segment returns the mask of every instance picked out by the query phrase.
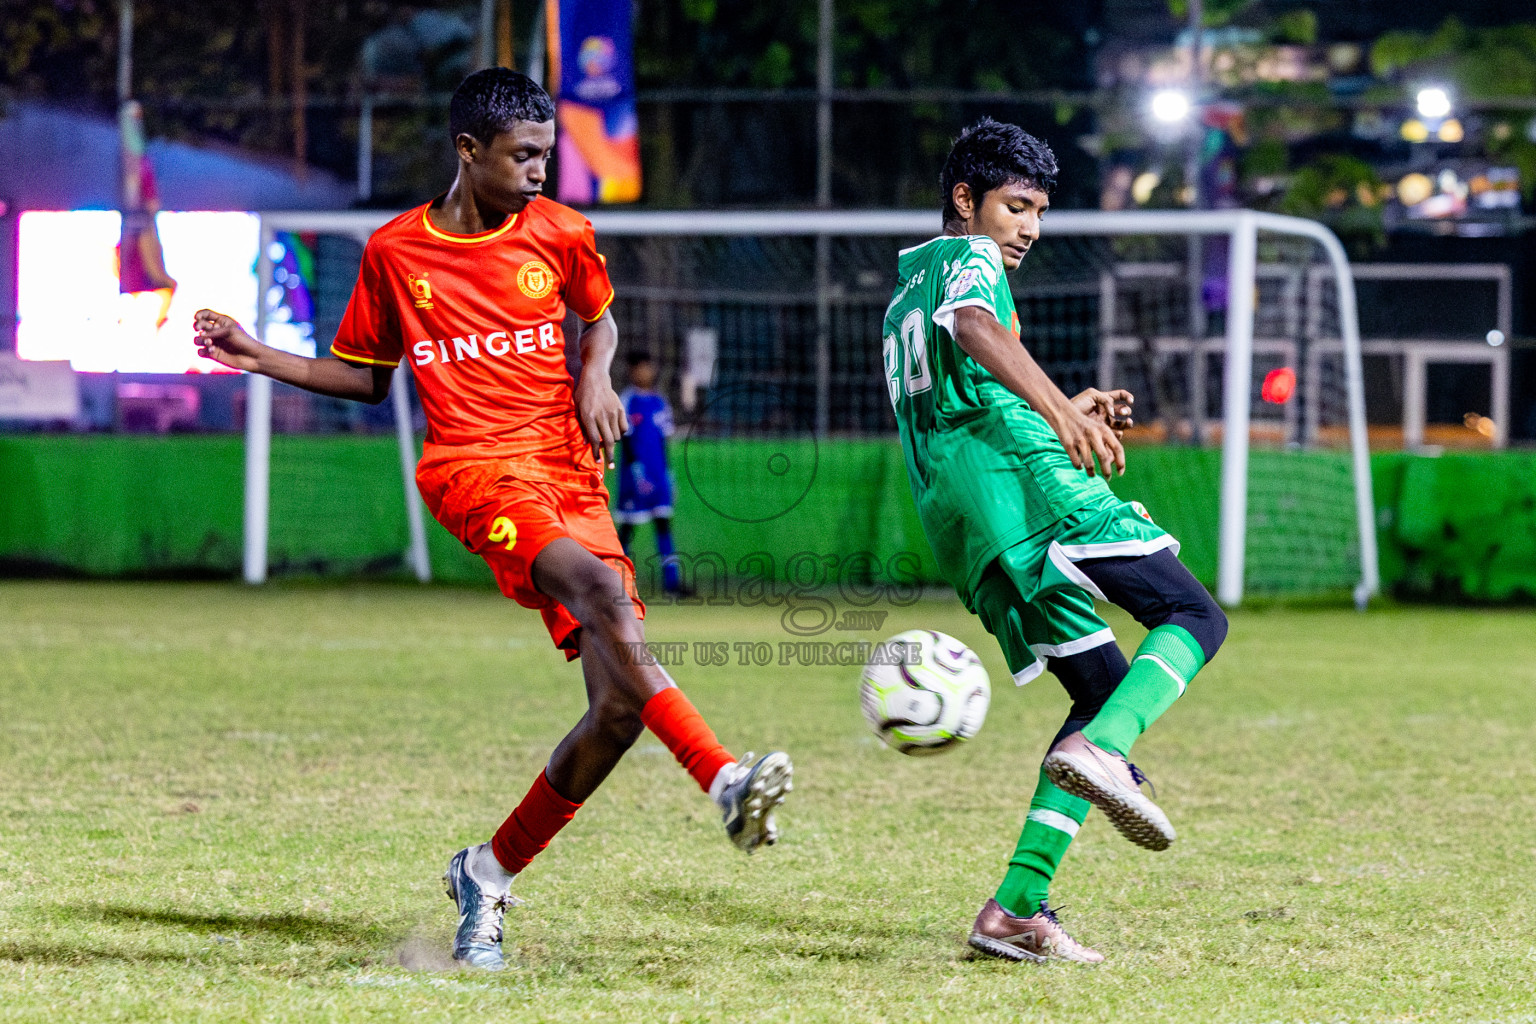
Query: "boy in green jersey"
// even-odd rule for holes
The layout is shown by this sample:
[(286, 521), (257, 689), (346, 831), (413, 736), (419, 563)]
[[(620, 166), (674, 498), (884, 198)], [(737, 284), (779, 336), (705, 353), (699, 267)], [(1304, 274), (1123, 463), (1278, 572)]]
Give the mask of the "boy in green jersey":
[[(1165, 814), (1138, 788), (1143, 776), (1125, 759), (1133, 743), (1215, 654), (1226, 634), (1226, 617), (1202, 585), (1177, 561), (1178, 542), (1155, 525), (1141, 504), (1117, 499), (1104, 478), (1125, 468), (1119, 433), (1130, 424), (1131, 394), (1090, 389), (1070, 399), (1051, 382), (1019, 340), (1020, 326), (1006, 274), (1017, 268), (1037, 238), (1057, 169), (1051, 149), (1016, 126), (984, 119), (960, 135), (941, 172), (944, 234), (899, 254), (899, 280), (883, 326), (885, 369), (918, 513), (943, 573), (1001, 646), (1016, 683), (1023, 686), (1049, 667), (1073, 699), (1070, 714), (1043, 761), (1022, 834), (995, 898), (987, 901), (971, 930), (970, 945), (987, 954), (1018, 960), (1064, 959), (1097, 963), (1103, 956), (1068, 936), (1047, 903), (1049, 881), (1092, 804), (1134, 843), (1158, 851), (1176, 838)], [(1125, 607), (1149, 632), (1127, 665), (1107, 624), (1094, 612), (1095, 597)]]

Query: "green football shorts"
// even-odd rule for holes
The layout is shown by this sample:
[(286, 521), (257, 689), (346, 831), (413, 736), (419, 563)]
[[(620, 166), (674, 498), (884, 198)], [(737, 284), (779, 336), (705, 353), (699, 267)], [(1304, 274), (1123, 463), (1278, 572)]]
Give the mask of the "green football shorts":
[(1113, 631), (1095, 611), (1094, 599), (1106, 599), (1095, 584), (1074, 564), (1082, 560), (1118, 557), (1142, 557), (1168, 547), (1177, 555), (1179, 543), (1155, 524), (1140, 502), (1124, 502), (1112, 498), (1069, 514), (1048, 528), (1002, 551), (985, 572), (967, 603), (978, 615), (989, 632), (998, 640), (1016, 684), (1023, 686), (1045, 671), (1047, 658), (1073, 655), (1114, 641)]

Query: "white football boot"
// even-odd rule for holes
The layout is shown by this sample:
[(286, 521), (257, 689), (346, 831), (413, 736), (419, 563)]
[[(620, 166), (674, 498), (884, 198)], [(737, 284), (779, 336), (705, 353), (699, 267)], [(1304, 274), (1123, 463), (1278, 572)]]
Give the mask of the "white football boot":
[(487, 842), (461, 850), (452, 858), (444, 875), (448, 895), (458, 906), (460, 919), (453, 946), (453, 958), (459, 963), (482, 970), (499, 971), (506, 968), (502, 950), (504, 910), (522, 903), (510, 893), (511, 880), (516, 876), (508, 876), (503, 872), (486, 870), (482, 858), (493, 857)]
[(782, 804), (793, 787), (793, 765), (787, 753), (773, 752), (754, 761), (755, 754), (748, 751), (737, 764), (727, 766), (721, 770), (722, 777), (711, 787), (713, 796), (722, 811), (722, 819), (727, 835), (738, 848), (749, 854), (762, 846), (775, 844), (779, 838), (773, 810)]

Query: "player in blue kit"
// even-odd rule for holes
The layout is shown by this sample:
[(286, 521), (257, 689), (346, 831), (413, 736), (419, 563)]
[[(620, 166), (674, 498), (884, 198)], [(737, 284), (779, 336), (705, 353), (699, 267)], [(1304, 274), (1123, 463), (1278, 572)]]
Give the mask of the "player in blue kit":
[(629, 423), (620, 445), (618, 507), (613, 514), (624, 551), (629, 552), (636, 525), (654, 523), (658, 554), (662, 560), (663, 588), (668, 593), (681, 593), (679, 565), (672, 557), (675, 550), (671, 532), (673, 509), (673, 484), (666, 457), (666, 444), (674, 429), (671, 408), (665, 397), (654, 390), (656, 368), (648, 351), (634, 351), (627, 356), (630, 386), (619, 395)]

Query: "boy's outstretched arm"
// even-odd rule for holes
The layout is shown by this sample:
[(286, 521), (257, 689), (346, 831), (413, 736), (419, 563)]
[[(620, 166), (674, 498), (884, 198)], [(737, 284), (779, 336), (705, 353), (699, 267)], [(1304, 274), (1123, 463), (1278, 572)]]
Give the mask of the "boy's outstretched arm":
[(1111, 406), (1118, 393), (1097, 393), (1105, 402), (1085, 395), (1087, 411), (1070, 399), (1052, 382), (1017, 338), (1000, 324), (994, 314), (977, 306), (964, 306), (955, 311), (954, 337), (958, 345), (1013, 393), (1024, 399), (1046, 420), (1061, 441), (1074, 466), (1095, 475), (1095, 457), (1104, 476), (1111, 476), (1111, 467), (1123, 474), (1126, 459), (1119, 438), (1100, 410), (1101, 404)]
[(382, 366), (357, 366), (331, 356), (311, 358), (291, 354), (265, 345), (252, 337), (232, 318), (208, 309), (201, 309), (194, 315), (195, 341), (200, 355), (236, 369), (261, 374), (318, 394), (375, 404), (382, 402), (389, 394), (393, 368)]
[(581, 322), (579, 340), (582, 363), (581, 377), (576, 383), (574, 398), (578, 420), (585, 438), (592, 447), (593, 454), (603, 467), (612, 469), (614, 445), (620, 440), (628, 426), (625, 410), (611, 384), (611, 366), (618, 340), (616, 324), (610, 311), (605, 311), (599, 319), (591, 323)]

